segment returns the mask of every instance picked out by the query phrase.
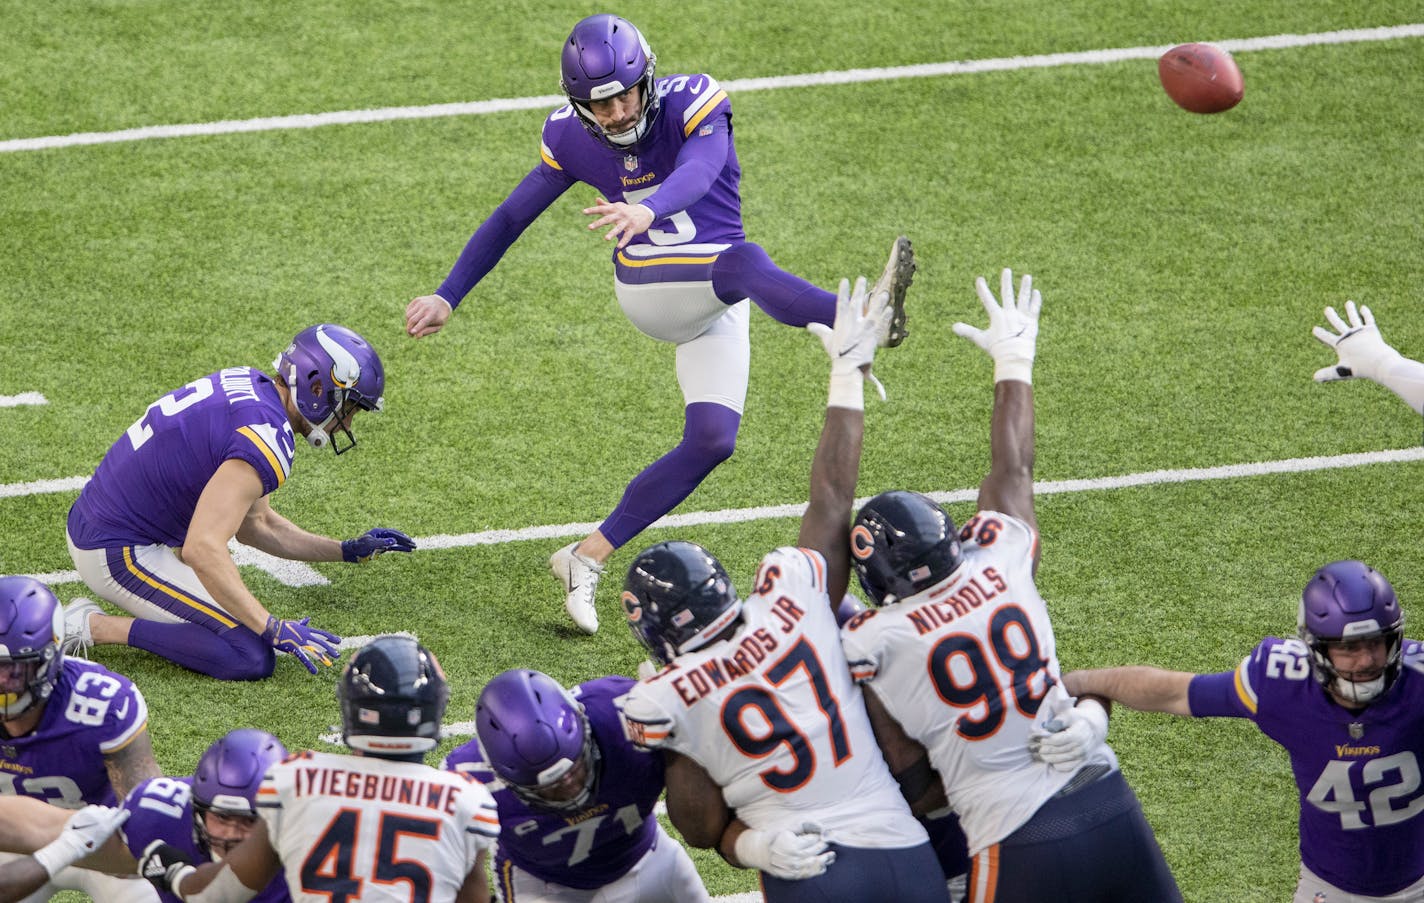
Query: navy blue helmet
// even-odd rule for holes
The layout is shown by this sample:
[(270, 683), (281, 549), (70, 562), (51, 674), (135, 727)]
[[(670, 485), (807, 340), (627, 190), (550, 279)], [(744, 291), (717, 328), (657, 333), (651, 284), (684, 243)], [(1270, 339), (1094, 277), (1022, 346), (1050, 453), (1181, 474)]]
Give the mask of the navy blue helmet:
[(667, 665), (679, 654), (693, 651), (707, 644), (740, 616), (742, 604), (727, 574), (718, 560), (699, 545), (682, 540), (655, 544), (641, 552), (629, 568), (621, 598), (630, 627), (634, 635), (660, 665)]
[(858, 513), (851, 530), (851, 562), (862, 587), (874, 605), (886, 605), (914, 595), (938, 583), (956, 570), (962, 561), (961, 549), (955, 525), (939, 504), (921, 493), (897, 490), (882, 493), (868, 501)]
[(442, 720), (449, 696), (448, 683), (434, 655), (410, 636), (386, 635), (377, 637), (354, 654), (344, 670), (337, 687), (343, 722), (343, 741), (350, 747), (370, 755), (394, 758), (419, 757), (438, 744)]

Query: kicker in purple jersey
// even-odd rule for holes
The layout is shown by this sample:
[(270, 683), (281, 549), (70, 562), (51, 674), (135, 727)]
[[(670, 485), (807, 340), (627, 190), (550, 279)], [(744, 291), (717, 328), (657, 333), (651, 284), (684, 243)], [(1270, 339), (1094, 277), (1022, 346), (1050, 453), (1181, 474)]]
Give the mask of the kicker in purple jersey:
[(154, 544), (181, 547), (201, 492), (223, 462), (234, 457), (250, 463), (261, 478), (264, 495), (281, 486), (290, 471), (294, 452), (294, 435), (280, 396), (270, 377), (253, 368), (237, 367), (204, 376), (160, 398), (113, 444), (69, 512), (68, 529), (77, 547), (85, 549)]
[(94, 663), (66, 657), (54, 689), (34, 730), (21, 737), (0, 736), (0, 793), (26, 795), (67, 808), (78, 808), (86, 804), (114, 805), (116, 801), (104, 761), (105, 756), (120, 750), (146, 729), (147, 709), (142, 695), (128, 679)]
[(610, 884), (625, 875), (652, 847), (657, 833), (652, 811), (664, 788), (663, 757), (636, 749), (625, 737), (614, 702), (636, 683), (627, 677), (610, 676), (587, 682), (570, 690), (585, 708), (593, 736), (603, 755), (596, 795), (585, 809), (574, 813), (532, 808), (505, 786), (484, 761), (477, 742), (473, 740), (455, 749), (446, 760), (445, 768), (470, 775), (484, 783), (496, 800), (500, 825), (495, 867), (496, 882), (501, 882), (510, 863), (540, 879), (568, 887), (591, 890)]
[[(141, 859), (147, 846), (155, 840), (161, 840), (183, 851), (197, 866), (214, 860), (201, 849), (194, 835), (193, 809), (191, 793), (191, 777), (163, 777), (148, 779), (135, 787), (123, 803), (123, 808), (130, 812), (130, 816), (119, 830), (128, 850), (137, 859)], [(270, 884), (252, 899), (258, 903), (290, 903), (291, 897), (283, 874), (279, 872)], [(161, 903), (180, 903), (176, 895), (159, 891)]]
[(1193, 677), (1188, 696), (1193, 716), (1250, 717), (1263, 733), (1286, 749), (1300, 794), (1300, 851), (1303, 864), (1319, 877), (1350, 893), (1383, 897), (1406, 887), (1424, 875), (1424, 794), (1420, 779), (1424, 747), (1424, 644), (1406, 640), (1399, 678), (1385, 695), (1356, 714), (1336, 704), (1312, 677), (1307, 647), (1297, 639), (1266, 638), (1236, 671)]
[[(556, 110), (546, 119), (542, 134), (541, 162), (526, 176), (472, 238), (437, 293), (455, 307), (493, 267), (522, 232), (561, 195), (579, 181), (593, 187), (605, 200), (637, 203), (663, 184), (677, 167), (681, 153), (690, 140), (715, 134), (726, 139), (726, 154), (706, 191), (682, 210), (659, 210), (660, 216), (646, 232), (632, 238), (630, 244), (674, 246), (682, 244), (739, 243), (746, 242), (740, 211), (740, 167), (733, 140), (730, 101), (715, 80), (706, 74), (669, 76), (656, 80), (662, 108), (648, 135), (639, 144), (636, 153), (612, 150), (589, 135), (568, 104)], [(688, 278), (706, 280), (706, 265)], [(620, 277), (636, 282), (625, 269), (620, 267)]]

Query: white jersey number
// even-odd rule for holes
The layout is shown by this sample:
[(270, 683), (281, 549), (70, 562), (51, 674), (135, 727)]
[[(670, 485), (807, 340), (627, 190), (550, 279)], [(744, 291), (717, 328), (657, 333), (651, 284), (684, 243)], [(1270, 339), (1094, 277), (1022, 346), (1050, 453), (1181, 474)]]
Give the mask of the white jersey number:
[(149, 406), (145, 413), (128, 428), (127, 433), (134, 451), (138, 449), (153, 435), (153, 428), (145, 422), (157, 407), (164, 416), (171, 417), (211, 396), (215, 390), (212, 378), (204, 376), (164, 396)]
[[(559, 843), (571, 833), (574, 837), (573, 848), (567, 863), (571, 867), (583, 862), (589, 858), (598, 829), (607, 816), (599, 815), (547, 834), (543, 839), (544, 846), (552, 846)], [(612, 817), (621, 823), (629, 836), (635, 834), (643, 825), (643, 819), (636, 805), (630, 804), (615, 811)]]
[[(663, 218), (673, 226), (672, 230), (649, 228), (646, 233), (654, 245), (667, 246), (684, 244), (694, 241), (697, 236), (696, 226), (686, 211), (676, 211)], [(657, 191), (657, 186), (650, 188), (632, 190), (623, 192), (628, 204), (635, 204)]]
[[(1361, 772), (1363, 786), (1379, 785), (1368, 794), (1367, 801), (1357, 800), (1351, 777), (1356, 761), (1331, 760), (1326, 766), (1306, 797), (1316, 808), (1339, 814), (1342, 830), (1355, 830), (1370, 827), (1381, 827), (1405, 821), (1424, 811), (1424, 794), (1420, 794), (1421, 772), (1414, 751), (1405, 752), (1366, 761)], [(1362, 816), (1368, 810), (1372, 824), (1367, 824)], [(1384, 783), (1392, 774), (1395, 778), (1389, 783)], [(1395, 805), (1398, 799), (1404, 805)]]

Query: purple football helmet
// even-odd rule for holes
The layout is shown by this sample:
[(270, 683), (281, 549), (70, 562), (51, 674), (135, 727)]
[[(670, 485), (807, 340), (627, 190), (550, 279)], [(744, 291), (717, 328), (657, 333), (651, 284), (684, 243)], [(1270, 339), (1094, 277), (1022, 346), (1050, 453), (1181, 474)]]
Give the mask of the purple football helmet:
[[(648, 133), (659, 111), (659, 99), (654, 82), (655, 56), (640, 31), (625, 19), (609, 14), (599, 14), (585, 18), (575, 25), (563, 47), (561, 62), (561, 87), (586, 130), (598, 141), (615, 150), (631, 152)], [(640, 85), (642, 108), (637, 124), (623, 132), (609, 135), (598, 123), (589, 105), (594, 101), (610, 99), (635, 87)]]
[(210, 812), (220, 815), (253, 818), (257, 815), (255, 801), (258, 789), (268, 768), (288, 757), (287, 748), (274, 736), (261, 730), (245, 728), (231, 731), (212, 744), (200, 758), (192, 778), (193, 825), (195, 839), (203, 850), (218, 859), (238, 843), (237, 839), (217, 839), (209, 835), (205, 816)]
[[(532, 806), (573, 812), (589, 806), (598, 785), (601, 756), (582, 706), (556, 681), (539, 671), (515, 669), (497, 674), (484, 688), (476, 704), (476, 730), (481, 752), (496, 774), (521, 799)], [(582, 764), (582, 778), (575, 771)]]
[(937, 502), (921, 493), (897, 490), (882, 493), (868, 501), (856, 516), (850, 535), (852, 565), (863, 588), (873, 605), (886, 605), (914, 595), (942, 581), (956, 570), (962, 561), (961, 548), (954, 523)]
[[(1298, 620), (1298, 634), (1310, 649), (1313, 676), (1325, 688), (1345, 700), (1364, 705), (1384, 694), (1397, 679), (1401, 664), (1404, 615), (1393, 587), (1382, 574), (1360, 561), (1346, 560), (1331, 563), (1319, 569), (1303, 589)], [(1334, 666), (1328, 654), (1329, 644), (1384, 637), (1387, 654), (1384, 671), (1376, 678), (1358, 681), (1341, 674)]]
[[(279, 377), (290, 391), (298, 411), (310, 427), (306, 438), (313, 447), (322, 448), (330, 442), (337, 455), (356, 445), (345, 418), (355, 410), (379, 411), (383, 408), (384, 372), (382, 363), (374, 348), (355, 332), (335, 324), (320, 324), (301, 331), (273, 363)], [(332, 441), (336, 432), (346, 435), (347, 444)]]
[(63, 610), (54, 594), (44, 583), (27, 576), (0, 576), (0, 715), (6, 720), (17, 718), (49, 698), (62, 671), (63, 657), (62, 644), (64, 636)]

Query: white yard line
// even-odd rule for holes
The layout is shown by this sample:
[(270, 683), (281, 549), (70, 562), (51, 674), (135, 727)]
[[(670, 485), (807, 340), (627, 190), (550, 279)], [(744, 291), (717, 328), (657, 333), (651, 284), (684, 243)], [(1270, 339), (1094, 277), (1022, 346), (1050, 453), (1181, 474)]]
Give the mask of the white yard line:
[[(1086, 491), (1106, 491), (1154, 485), (1243, 478), (1348, 468), (1424, 460), (1424, 446), (1401, 449), (1234, 464), (1202, 468), (1160, 470), (1096, 478), (1035, 482), (1034, 493), (1039, 496)], [(422, 537), (416, 539), (419, 550), (425, 551), (538, 540), (585, 536), (599, 525), (595, 521)], [(768, 519), (800, 517), (805, 511), (805, 503), (674, 514), (662, 518), (649, 529), (735, 523)], [(286, 585), (297, 586), (326, 583), (319, 573), (305, 565), (273, 558), (233, 543), (239, 563), (259, 566)], [(0, 498), (80, 489), (87, 478), (72, 478), (0, 485)], [(928, 493), (939, 503), (955, 503), (976, 499), (977, 487)], [(52, 585), (79, 581), (77, 572), (69, 571), (34, 576)], [(854, 506), (859, 507), (867, 499), (857, 499)]]
[(42, 406), (48, 403), (44, 395), (38, 392), (25, 392), (10, 396), (0, 396), (0, 408), (5, 408), (23, 406)]
[[(0, 153), (56, 149), (76, 146), (157, 139), (310, 128), (411, 119), (480, 115), (556, 107), (566, 101), (562, 94), (531, 97), (330, 112), (199, 123), (149, 126), (113, 131), (0, 140)], [(729, 80), (721, 83), (731, 93), (825, 85), (847, 84), (1075, 65), (1096, 65), (1132, 60), (1156, 59), (1172, 45), (1164, 45), (848, 70)], [(1424, 23), (1295, 35), (1287, 34), (1250, 38), (1217, 40), (1213, 43), (1233, 53), (1333, 44), (1372, 42), (1424, 37)]]

